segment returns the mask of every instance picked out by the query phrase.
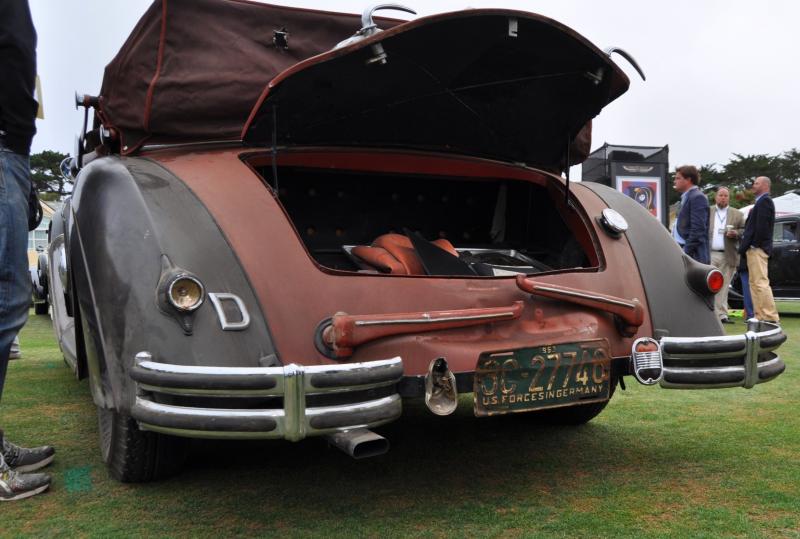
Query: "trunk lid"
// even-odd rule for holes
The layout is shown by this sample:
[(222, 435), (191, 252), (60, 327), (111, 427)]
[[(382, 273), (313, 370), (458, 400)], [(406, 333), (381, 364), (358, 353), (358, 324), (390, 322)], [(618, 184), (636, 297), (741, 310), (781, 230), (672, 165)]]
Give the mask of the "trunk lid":
[[(299, 145), (401, 147), (477, 156), (547, 168), (559, 167), (569, 142), (602, 108), (626, 91), (630, 81), (607, 55), (572, 30), (548, 18), (520, 11), (484, 9), (455, 12), (417, 19), (301, 62), (278, 75), (265, 88), (243, 129), (242, 138), (252, 145)], [(387, 54), (387, 63), (369, 63), (379, 43)]]

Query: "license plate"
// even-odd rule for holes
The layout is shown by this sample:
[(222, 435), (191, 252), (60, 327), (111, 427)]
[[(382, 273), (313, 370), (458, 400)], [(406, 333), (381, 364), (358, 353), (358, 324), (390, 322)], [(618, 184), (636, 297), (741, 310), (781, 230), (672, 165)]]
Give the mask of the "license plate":
[(559, 407), (608, 400), (610, 396), (610, 359), (608, 342), (604, 339), (483, 353), (478, 359), (474, 380), (474, 409), (477, 416), (495, 415)]

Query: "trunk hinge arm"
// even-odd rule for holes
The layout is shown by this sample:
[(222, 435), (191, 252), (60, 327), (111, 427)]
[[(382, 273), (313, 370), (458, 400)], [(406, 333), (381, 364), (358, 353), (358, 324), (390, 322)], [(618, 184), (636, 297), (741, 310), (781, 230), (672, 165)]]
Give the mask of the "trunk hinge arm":
[(519, 288), (531, 294), (581, 305), (610, 313), (618, 320), (617, 328), (623, 336), (630, 337), (635, 335), (644, 320), (644, 310), (640, 301), (636, 298), (629, 300), (609, 295), (547, 283), (535, 281), (523, 275), (518, 275), (516, 281)]
[(359, 345), (385, 337), (436, 331), (514, 320), (520, 317), (523, 310), (523, 301), (517, 301), (507, 307), (498, 307), (437, 311), (367, 315), (351, 315), (341, 312), (328, 319), (324, 320), (319, 324), (315, 333), (315, 346), (325, 356), (336, 359), (349, 357)]

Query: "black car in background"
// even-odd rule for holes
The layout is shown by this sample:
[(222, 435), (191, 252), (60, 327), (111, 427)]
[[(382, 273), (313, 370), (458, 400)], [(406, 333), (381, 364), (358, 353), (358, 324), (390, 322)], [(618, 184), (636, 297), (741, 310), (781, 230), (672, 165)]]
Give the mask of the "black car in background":
[[(770, 257), (768, 267), (770, 283), (778, 311), (784, 313), (800, 313), (800, 214), (795, 214), (776, 217), (773, 233), (773, 251)], [(734, 275), (729, 294), (729, 304), (731, 308), (743, 308), (741, 285), (738, 275)]]

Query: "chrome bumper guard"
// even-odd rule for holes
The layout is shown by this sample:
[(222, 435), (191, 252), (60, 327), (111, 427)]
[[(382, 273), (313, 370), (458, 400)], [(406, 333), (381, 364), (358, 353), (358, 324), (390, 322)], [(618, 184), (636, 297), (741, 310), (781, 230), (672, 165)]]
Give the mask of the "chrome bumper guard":
[[(307, 406), (307, 396), (337, 393), (341, 395), (391, 386), (399, 382), (403, 374), (402, 358), (347, 364), (307, 366), (292, 364), (281, 367), (217, 367), (176, 365), (152, 361), (149, 353), (137, 354), (135, 364), (130, 374), (137, 384), (137, 397), (131, 413), (142, 429), (186, 437), (209, 438), (258, 439), (264, 438), (296, 441), (308, 437), (359, 428), (371, 428), (395, 420), (401, 415), (402, 407), (400, 396), (396, 393), (376, 399), (337, 405), (312, 407)], [(155, 402), (151, 394), (159, 394), (183, 397), (278, 397), (283, 399), (283, 408), (204, 408)]]
[(662, 388), (693, 389), (735, 387), (751, 388), (757, 384), (772, 380), (785, 370), (785, 364), (774, 351), (788, 338), (778, 324), (751, 319), (747, 323), (747, 332), (741, 335), (709, 337), (664, 337), (660, 339), (661, 354), (663, 361), (663, 375), (660, 382)]

